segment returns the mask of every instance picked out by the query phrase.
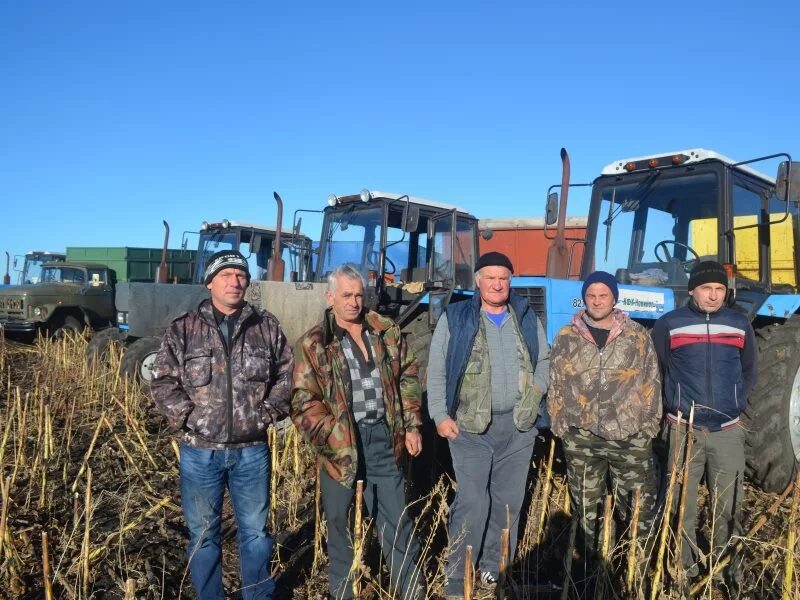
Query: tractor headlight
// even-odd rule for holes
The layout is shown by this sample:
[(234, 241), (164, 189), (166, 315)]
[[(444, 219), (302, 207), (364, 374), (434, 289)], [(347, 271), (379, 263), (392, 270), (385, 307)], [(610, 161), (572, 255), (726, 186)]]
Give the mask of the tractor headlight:
[(372, 196), (369, 190), (367, 189), (362, 189), (360, 192), (360, 197), (361, 201), (365, 203), (369, 202), (372, 198)]
[(127, 324), (128, 315), (128, 311), (119, 311), (117, 314), (117, 323), (121, 325)]
[(43, 311), (41, 307), (34, 307), (33, 310), (33, 315), (36, 317), (41, 317)]
[(327, 204), (331, 207), (337, 206), (336, 205), (338, 200), (335, 194), (329, 194), (327, 198)]

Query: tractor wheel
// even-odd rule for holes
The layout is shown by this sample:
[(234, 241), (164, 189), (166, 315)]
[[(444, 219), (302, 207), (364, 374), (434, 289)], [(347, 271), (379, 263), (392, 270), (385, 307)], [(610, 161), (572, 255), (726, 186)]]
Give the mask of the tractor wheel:
[(84, 328), (83, 324), (75, 317), (71, 315), (66, 315), (66, 316), (59, 318), (50, 324), (48, 328), (49, 332), (49, 336), (53, 339), (60, 339), (66, 336), (79, 336), (82, 332)]
[(126, 335), (113, 326), (100, 331), (94, 335), (88, 344), (86, 352), (87, 361), (90, 365), (96, 361), (103, 363), (108, 361), (110, 351), (112, 347), (116, 347), (117, 355), (119, 355)]
[(748, 477), (765, 492), (775, 493), (783, 491), (793, 479), (797, 457), (800, 453), (800, 350), (800, 317), (792, 317), (783, 324), (772, 324), (756, 331), (759, 370), (757, 383), (749, 398), (748, 407), (745, 413), (747, 470)]
[(161, 343), (160, 338), (150, 337), (147, 337), (138, 339), (129, 345), (122, 357), (120, 367), (120, 371), (122, 374), (140, 382), (143, 387), (148, 387), (152, 378), (152, 366)]
[(402, 329), (407, 342), (416, 357), (418, 364), (419, 381), (423, 390), (426, 390), (427, 386), (426, 376), (432, 333), (428, 325), (428, 315), (426, 311), (418, 315)]

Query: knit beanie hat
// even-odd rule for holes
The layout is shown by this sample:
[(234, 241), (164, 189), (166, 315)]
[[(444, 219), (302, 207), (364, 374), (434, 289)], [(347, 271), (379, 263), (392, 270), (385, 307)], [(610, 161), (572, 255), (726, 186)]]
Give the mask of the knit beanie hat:
[(586, 292), (589, 286), (595, 283), (601, 283), (607, 286), (610, 290), (616, 303), (619, 299), (619, 293), (617, 281), (614, 276), (607, 272), (603, 271), (595, 271), (586, 278), (583, 284), (581, 293), (581, 297), (585, 303)]
[(688, 283), (688, 290), (690, 291), (699, 286), (708, 283), (719, 283), (728, 287), (728, 276), (724, 268), (720, 263), (713, 261), (704, 261), (697, 264), (691, 271)]
[(240, 251), (232, 250), (222, 250), (212, 255), (207, 264), (204, 276), (204, 284), (208, 285), (215, 275), (220, 271), (227, 268), (234, 268), (244, 271), (247, 275), (248, 283), (250, 279), (249, 267), (246, 259)]
[(474, 270), (476, 272), (485, 267), (490, 266), (497, 266), (506, 267), (513, 275), (513, 265), (509, 258), (503, 253), (492, 251), (493, 252), (488, 252), (480, 256), (476, 262)]

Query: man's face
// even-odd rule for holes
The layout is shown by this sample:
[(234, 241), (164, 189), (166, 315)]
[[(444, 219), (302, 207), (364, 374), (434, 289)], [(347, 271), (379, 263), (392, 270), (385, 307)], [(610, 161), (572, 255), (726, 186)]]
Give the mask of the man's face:
[(356, 279), (350, 279), (346, 277), (338, 277), (334, 290), (326, 292), (326, 298), (329, 306), (331, 307), (336, 318), (339, 323), (357, 323), (361, 322), (364, 300), (363, 287), (360, 280)]
[(727, 287), (720, 283), (706, 283), (698, 286), (689, 292), (700, 309), (707, 313), (712, 313), (718, 311), (724, 303), (727, 291)]
[(596, 282), (588, 286), (584, 299), (588, 316), (595, 321), (601, 321), (607, 318), (612, 312), (615, 304), (615, 300), (611, 289), (603, 283)]
[(242, 304), (248, 285), (248, 281), (247, 274), (242, 270), (235, 268), (225, 268), (218, 272), (206, 286), (210, 291), (212, 302), (218, 309), (229, 308), (233, 309), (238, 308)]
[(510, 291), (510, 282), (512, 274), (508, 268), (500, 266), (488, 266), (483, 268), (475, 275), (475, 281), (479, 291), (482, 303), (491, 306), (502, 306), (506, 304), (508, 300)]

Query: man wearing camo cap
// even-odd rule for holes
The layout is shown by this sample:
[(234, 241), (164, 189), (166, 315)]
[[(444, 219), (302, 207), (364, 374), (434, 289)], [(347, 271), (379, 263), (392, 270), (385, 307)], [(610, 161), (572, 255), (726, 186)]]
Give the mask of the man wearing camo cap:
[(228, 487), (237, 523), (243, 600), (272, 599), (275, 585), (269, 573), (273, 541), (265, 526), (269, 509), (270, 453), (265, 442), (267, 426), (287, 415), (294, 361), (285, 336), (276, 318), (267, 311), (257, 309), (243, 300), (250, 278), (247, 260), (239, 251), (227, 250), (213, 254), (206, 267), (204, 282), (210, 293), (210, 299), (203, 300), (196, 309), (177, 317), (167, 329), (154, 365), (151, 391), (156, 405), (181, 438), (180, 477), (183, 512), (190, 534), (188, 554), (192, 581), (201, 600), (223, 598), (221, 555), (221, 517), (224, 489)]

